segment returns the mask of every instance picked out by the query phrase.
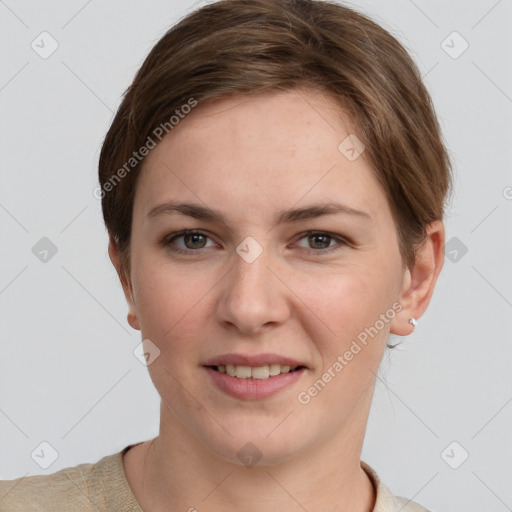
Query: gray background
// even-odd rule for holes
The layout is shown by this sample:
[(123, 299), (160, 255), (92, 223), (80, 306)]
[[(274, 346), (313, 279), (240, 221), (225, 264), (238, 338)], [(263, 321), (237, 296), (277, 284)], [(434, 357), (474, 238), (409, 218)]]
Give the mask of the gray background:
[[(127, 309), (119, 282), (109, 260), (99, 201), (93, 197), (100, 144), (123, 94), (148, 51), (169, 26), (202, 2), (182, 1), (58, 0), (44, 2), (0, 0), (0, 109), (1, 121), (0, 256), (0, 478), (52, 473), (64, 467), (95, 461), (130, 444), (158, 434), (159, 399), (145, 368), (133, 354), (141, 335), (126, 323)], [(510, 151), (512, 110), (512, 0), (447, 1), (401, 0), (381, 2), (374, 0), (351, 2), (386, 27), (405, 44), (420, 67), (433, 98), (454, 163), (456, 191), (446, 219), (448, 256), (431, 304), (412, 335), (382, 361), (362, 456), (395, 493), (412, 498), (437, 512), (512, 511), (511, 461), (512, 457), (512, 346), (510, 332), (512, 300), (512, 180)], [(30, 45), (45, 30), (60, 46), (45, 60)], [(33, 247), (45, 236), (59, 249), (43, 263), (33, 252)], [(51, 462), (52, 449), (40, 443), (48, 442), (59, 455), (47, 469), (38, 465)], [(460, 55), (466, 40), (470, 47)], [(52, 48), (45, 38), (45, 52)]]

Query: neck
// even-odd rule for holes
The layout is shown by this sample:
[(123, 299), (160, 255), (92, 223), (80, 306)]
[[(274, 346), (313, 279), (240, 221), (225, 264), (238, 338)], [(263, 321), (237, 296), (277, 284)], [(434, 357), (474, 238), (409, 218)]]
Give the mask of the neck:
[(360, 456), (364, 434), (360, 429), (329, 440), (325, 445), (316, 445), (287, 461), (246, 467), (221, 458), (197, 442), (172, 415), (166, 407), (162, 406), (160, 435), (151, 441), (141, 444), (137, 456), (132, 455), (130, 470), (126, 470), (127, 478), (140, 505), (146, 512), (161, 512), (174, 510), (219, 512), (228, 510), (261, 511), (275, 512), (284, 510), (301, 512), (321, 510), (327, 512), (372, 512), (375, 502), (375, 492), (368, 476), (360, 466)]

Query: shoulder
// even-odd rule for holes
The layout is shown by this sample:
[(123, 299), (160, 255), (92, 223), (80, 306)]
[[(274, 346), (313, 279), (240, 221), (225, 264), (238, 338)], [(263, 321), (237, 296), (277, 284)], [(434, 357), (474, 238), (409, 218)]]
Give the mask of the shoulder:
[(104, 457), (96, 463), (86, 463), (66, 468), (49, 475), (33, 475), (10, 480), (0, 481), (0, 511), (5, 512), (20, 512), (43, 511), (62, 512), (71, 510), (79, 512), (96, 512), (106, 510), (112, 510), (112, 504), (123, 504), (121, 510), (134, 511), (140, 511), (130, 490), (123, 471), (122, 455), (130, 447), (126, 447), (122, 451)]
[(428, 509), (417, 503), (405, 498), (401, 497), (394, 497), (396, 504), (399, 508), (396, 510), (400, 510), (402, 512), (430, 512)]
[(8, 512), (49, 510), (51, 505), (55, 511), (73, 510), (86, 511), (93, 510), (93, 506), (90, 501), (98, 498), (97, 494), (94, 464), (88, 463), (62, 469), (52, 474), (27, 476), (0, 482), (0, 509)]
[(428, 509), (413, 501), (405, 498), (393, 495), (389, 488), (382, 482), (374, 469), (363, 461), (361, 461), (361, 466), (368, 475), (374, 486), (376, 493), (376, 502), (372, 512), (430, 512)]

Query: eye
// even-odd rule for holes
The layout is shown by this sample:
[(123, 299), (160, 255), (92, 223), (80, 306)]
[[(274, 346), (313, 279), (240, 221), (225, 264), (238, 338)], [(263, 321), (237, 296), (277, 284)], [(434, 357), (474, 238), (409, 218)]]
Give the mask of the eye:
[[(318, 253), (325, 254), (341, 248), (340, 246), (347, 245), (347, 242), (339, 236), (325, 232), (307, 232), (300, 240), (305, 240), (309, 247), (305, 247), (312, 253)], [(332, 242), (336, 242), (339, 244), (331, 245)]]
[[(208, 248), (207, 241), (210, 237), (201, 231), (189, 230), (184, 230), (172, 234), (168, 236), (163, 240), (162, 244), (167, 247), (173, 252), (178, 253), (187, 253), (196, 252), (200, 249)], [(181, 238), (182, 245), (176, 246)], [(212, 246), (216, 246), (214, 242)]]
[[(207, 245), (207, 241), (212, 239), (208, 235), (201, 231), (193, 230), (182, 230), (165, 237), (161, 243), (171, 251), (180, 254), (190, 254), (195, 253), (199, 254), (201, 249), (206, 249), (217, 246), (212, 240), (210, 245)], [(340, 236), (326, 232), (311, 231), (304, 234), (299, 240), (306, 240), (308, 247), (298, 244), (297, 246), (302, 247), (312, 254), (317, 255), (322, 255), (342, 248), (342, 246), (348, 245), (348, 242)]]

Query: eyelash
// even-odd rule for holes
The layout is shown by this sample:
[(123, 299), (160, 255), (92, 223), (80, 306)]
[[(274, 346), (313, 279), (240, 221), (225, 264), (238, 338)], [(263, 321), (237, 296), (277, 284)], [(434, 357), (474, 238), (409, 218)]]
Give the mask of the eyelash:
[[(344, 246), (349, 245), (349, 243), (343, 238), (337, 235), (328, 232), (318, 231), (308, 231), (301, 236), (298, 240), (312, 236), (326, 236), (338, 242), (337, 245), (324, 249), (305, 249), (308, 253), (318, 256), (329, 254), (334, 251), (339, 250)], [(183, 230), (172, 234), (165, 237), (162, 243), (163, 246), (169, 248), (173, 253), (190, 255), (192, 253), (199, 253), (202, 249), (186, 249), (170, 248), (171, 244), (177, 239), (187, 235), (200, 235), (210, 239), (212, 238), (205, 233), (197, 230)]]

